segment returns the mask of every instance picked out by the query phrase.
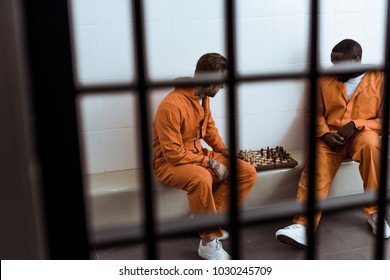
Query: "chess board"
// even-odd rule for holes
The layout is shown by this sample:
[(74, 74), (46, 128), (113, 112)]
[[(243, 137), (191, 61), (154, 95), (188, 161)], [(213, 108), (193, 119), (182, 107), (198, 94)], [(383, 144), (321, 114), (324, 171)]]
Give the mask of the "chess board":
[(239, 158), (250, 163), (255, 167), (257, 171), (273, 169), (282, 168), (289, 168), (297, 166), (298, 162), (292, 158), (290, 153), (289, 153), (281, 146), (277, 146), (273, 148), (268, 147), (264, 149), (256, 150), (239, 150)]

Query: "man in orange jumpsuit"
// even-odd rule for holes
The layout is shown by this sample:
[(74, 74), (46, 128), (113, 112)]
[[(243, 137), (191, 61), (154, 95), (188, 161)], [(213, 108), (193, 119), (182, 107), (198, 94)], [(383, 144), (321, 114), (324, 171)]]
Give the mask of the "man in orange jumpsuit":
[[(187, 192), (188, 201), (193, 215), (226, 211), (228, 209), (229, 195), (228, 167), (229, 163), (229, 155), (228, 150), (219, 134), (210, 110), (210, 97), (214, 97), (223, 86), (222, 84), (212, 84), (195, 88), (187, 87), (177, 87), (165, 97), (157, 110), (153, 124), (154, 134), (153, 144), (154, 152), (153, 164), (156, 175), (163, 184), (183, 190)], [(217, 227), (210, 229), (206, 229), (199, 232), (201, 238), (198, 251), (199, 256), (205, 259), (230, 259), (229, 254), (223, 249), (220, 239), (226, 239), (229, 234)], [(255, 168), (247, 162), (237, 159), (237, 184), (238, 198), (240, 205), (252, 188), (257, 178), (257, 174)], [(227, 69), (227, 59), (218, 53), (207, 53), (200, 57), (197, 63), (194, 78), (209, 73), (225, 73)], [(209, 150), (200, 146), (202, 138), (213, 150)], [(213, 184), (219, 184), (218, 188), (213, 193)]]
[[(382, 120), (383, 73), (377, 72), (361, 72), (344, 74), (328, 75), (322, 77), (319, 81), (316, 136), (318, 140), (316, 144), (316, 167), (315, 171), (316, 187), (316, 198), (321, 199), (326, 198), (333, 179), (343, 159), (347, 156), (351, 157), (354, 161), (359, 162), (359, 170), (362, 178), (365, 191), (377, 191), (379, 180), (380, 150), (380, 136)], [(307, 247), (307, 236), (306, 231), (307, 221), (304, 216), (296, 216), (293, 220), (293, 224), (276, 232), (276, 238), (281, 242), (300, 248)], [(348, 38), (338, 43), (333, 49), (331, 55), (331, 60), (334, 65), (341, 62), (354, 63), (360, 63), (362, 55), (361, 46), (355, 41)], [(306, 200), (308, 191), (308, 166), (306, 165), (302, 173), (298, 186), (297, 201), (301, 202)], [(374, 234), (376, 234), (377, 216), (377, 205), (367, 205), (362, 210), (368, 217), (368, 222), (372, 226)], [(390, 238), (390, 230), (389, 226), (385, 220), (384, 238)], [(316, 213), (314, 224), (316, 229), (320, 221), (321, 213)]]

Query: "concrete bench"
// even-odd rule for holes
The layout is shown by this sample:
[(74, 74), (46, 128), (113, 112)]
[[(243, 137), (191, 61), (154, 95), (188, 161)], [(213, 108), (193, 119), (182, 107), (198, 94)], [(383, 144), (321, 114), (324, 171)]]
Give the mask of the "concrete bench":
[[(90, 225), (94, 228), (99, 228), (140, 222), (142, 218), (142, 192), (140, 188), (142, 180), (142, 169), (134, 169), (111, 172), (85, 175), (87, 206)], [(289, 201), (294, 201), (300, 174), (303, 168), (303, 150), (298, 149), (289, 151), (294, 159), (299, 163), (297, 167), (262, 171), (258, 172), (258, 180), (242, 206), (244, 210), (272, 204), (277, 204)], [(182, 217), (191, 214), (187, 201), (186, 192), (165, 186), (158, 182), (154, 175), (154, 191), (156, 206), (156, 218), (160, 220), (176, 217)], [(330, 192), (330, 197), (359, 193), (363, 191), (362, 182), (358, 169), (358, 163), (348, 160), (344, 160), (335, 177)]]

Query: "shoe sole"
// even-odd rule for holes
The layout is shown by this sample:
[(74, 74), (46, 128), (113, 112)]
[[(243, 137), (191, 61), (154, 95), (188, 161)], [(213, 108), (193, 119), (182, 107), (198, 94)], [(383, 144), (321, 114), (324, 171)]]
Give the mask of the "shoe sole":
[(301, 249), (307, 248), (308, 247), (304, 244), (300, 243), (293, 239), (287, 236), (283, 235), (279, 235), (276, 237), (279, 242), (295, 247)]

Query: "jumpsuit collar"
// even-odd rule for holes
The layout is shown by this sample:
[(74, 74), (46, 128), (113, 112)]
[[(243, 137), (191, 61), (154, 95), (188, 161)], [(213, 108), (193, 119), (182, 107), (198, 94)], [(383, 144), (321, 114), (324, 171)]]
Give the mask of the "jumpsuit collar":
[[(368, 71), (366, 72), (365, 72), (363, 77), (361, 81), (355, 91), (351, 98), (351, 100), (358, 96), (359, 94), (362, 90), (363, 89), (368, 86), (368, 79), (371, 79), (370, 72)], [(350, 101), (347, 95), (346, 86), (346, 84), (342, 82), (338, 81), (335, 77), (335, 79), (337, 82), (339, 88), (342, 93), (343, 97), (347, 103)], [(370, 76), (369, 78), (367, 77)]]
[[(195, 95), (196, 93), (196, 89), (193, 87), (187, 87), (183, 86), (179, 85), (181, 86), (177, 86), (174, 88), (180, 91), (180, 92), (189, 98), (198, 102), (201, 98), (200, 97)], [(190, 77), (182, 77), (175, 79), (175, 81), (190, 81), (193, 79)]]

